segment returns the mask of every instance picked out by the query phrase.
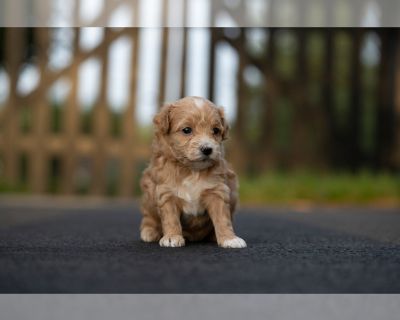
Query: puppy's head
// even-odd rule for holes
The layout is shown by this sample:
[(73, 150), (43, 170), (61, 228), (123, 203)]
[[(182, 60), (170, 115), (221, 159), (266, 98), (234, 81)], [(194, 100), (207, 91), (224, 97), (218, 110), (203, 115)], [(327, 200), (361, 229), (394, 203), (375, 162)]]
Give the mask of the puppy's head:
[(223, 152), (222, 141), (227, 138), (228, 130), (228, 125), (225, 119), (223, 109), (216, 106), (211, 102), (203, 98), (197, 97), (187, 97), (170, 104), (163, 106), (159, 113), (155, 116), (154, 121), (156, 132), (156, 138), (163, 149), (163, 152), (168, 153), (182, 164), (195, 170), (201, 170), (209, 168), (219, 161), (223, 156)]

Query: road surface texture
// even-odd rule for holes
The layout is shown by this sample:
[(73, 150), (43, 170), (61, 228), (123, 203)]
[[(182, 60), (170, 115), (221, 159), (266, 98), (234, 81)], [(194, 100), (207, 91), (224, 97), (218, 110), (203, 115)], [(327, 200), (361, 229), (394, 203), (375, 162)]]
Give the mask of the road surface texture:
[(242, 208), (236, 216), (235, 225), (237, 233), (247, 241), (248, 249), (222, 249), (211, 243), (191, 243), (183, 248), (162, 248), (155, 244), (140, 243), (138, 230), (140, 215), (136, 202), (42, 199), (0, 198), (0, 200), (0, 292), (5, 293), (400, 293), (400, 212), (397, 208), (387, 209), (357, 208), (314, 208), (302, 211), (280, 208)]

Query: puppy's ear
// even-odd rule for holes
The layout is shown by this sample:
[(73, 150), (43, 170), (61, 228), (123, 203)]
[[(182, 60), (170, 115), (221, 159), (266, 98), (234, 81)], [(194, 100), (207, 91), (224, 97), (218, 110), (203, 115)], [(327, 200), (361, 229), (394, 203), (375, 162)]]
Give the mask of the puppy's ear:
[(157, 133), (160, 133), (164, 135), (168, 134), (170, 129), (170, 112), (172, 105), (168, 104), (165, 104), (155, 116), (153, 120), (156, 130)]
[(224, 110), (222, 107), (218, 107), (218, 111), (221, 121), (222, 127), (223, 125), (222, 135), (222, 139), (224, 140), (228, 139), (228, 135), (229, 131), (230, 128), (226, 119)]

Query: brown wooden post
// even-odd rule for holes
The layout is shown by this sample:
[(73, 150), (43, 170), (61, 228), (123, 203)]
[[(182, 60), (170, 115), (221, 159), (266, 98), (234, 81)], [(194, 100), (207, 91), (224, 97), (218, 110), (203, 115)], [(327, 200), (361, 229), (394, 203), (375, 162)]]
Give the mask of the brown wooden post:
[[(49, 178), (48, 174), (49, 160), (47, 144), (49, 137), (49, 105), (47, 99), (47, 86), (39, 83), (38, 90), (39, 99), (35, 100), (35, 104), (32, 106), (34, 110), (33, 115), (33, 131), (34, 145), (31, 153), (30, 170), (30, 182), (32, 191), (36, 193), (42, 193), (46, 191), (47, 183)], [(50, 36), (49, 35), (50, 29), (46, 28), (37, 28), (35, 31), (35, 39), (38, 55), (38, 63), (42, 81), (46, 78), (47, 70), (48, 52)]]
[(4, 113), (4, 151), (5, 173), (5, 179), (10, 186), (15, 186), (18, 181), (18, 147), (19, 125), (19, 99), (17, 91), (17, 83), (23, 55), (24, 43), (24, 37), (27, 30), (20, 28), (9, 28), (5, 30), (5, 45), (6, 49), (5, 56), (5, 66), (9, 76), (10, 82), (10, 90)]
[(209, 55), (209, 60), (208, 91), (208, 96), (209, 100), (213, 101), (215, 98), (214, 85), (215, 87), (215, 54), (217, 42), (217, 37), (216, 32), (218, 32), (219, 31), (214, 28), (209, 28), (208, 31), (210, 34)]
[(102, 69), (101, 67), (100, 90), (100, 94), (98, 102), (94, 109), (94, 132), (95, 150), (93, 156), (93, 176), (91, 188), (91, 193), (97, 195), (104, 195), (106, 191), (106, 176), (107, 154), (107, 146), (110, 142), (109, 138), (110, 134), (109, 130), (110, 124), (109, 122), (110, 114), (107, 101), (107, 91), (109, 72), (108, 68), (109, 62), (109, 48), (111, 43), (112, 33), (111, 28), (106, 28), (104, 39), (99, 55), (101, 59)]
[(262, 132), (260, 136), (260, 154), (261, 152), (259, 167), (263, 170), (273, 168), (276, 164), (276, 156), (274, 150), (274, 143), (273, 138), (275, 120), (274, 122), (274, 116), (276, 109), (276, 98), (277, 92), (276, 84), (271, 80), (275, 78), (271, 73), (274, 73), (275, 53), (275, 41), (276, 29), (271, 28), (267, 30), (269, 36), (266, 55), (266, 61), (263, 69), (265, 90), (264, 91), (264, 102), (262, 120)]
[(239, 59), (239, 66), (237, 76), (238, 87), (237, 104), (237, 115), (235, 125), (235, 140), (234, 138), (235, 147), (231, 149), (232, 151), (234, 167), (240, 172), (244, 173), (248, 161), (246, 149), (246, 138), (245, 125), (247, 118), (246, 111), (246, 107), (248, 102), (247, 95), (247, 88), (246, 84), (244, 80), (244, 72), (246, 65), (246, 55), (244, 42), (245, 40), (245, 29), (241, 27), (240, 34), (240, 43), (238, 51)]
[(294, 32), (297, 40), (297, 68), (294, 81), (296, 86), (295, 95), (293, 98), (294, 104), (293, 116), (292, 120), (290, 146), (290, 160), (288, 162), (291, 168), (300, 167), (309, 164), (313, 153), (310, 149), (310, 142), (307, 135), (307, 128), (311, 127), (312, 123), (312, 118), (311, 111), (307, 103), (307, 92), (309, 81), (309, 77), (306, 53), (308, 36), (306, 29), (298, 29)]
[[(75, 189), (75, 181), (78, 157), (77, 152), (77, 146), (79, 135), (79, 125), (80, 121), (78, 104), (77, 102), (78, 80), (79, 65), (77, 62), (73, 61), (70, 67), (70, 81), (71, 85), (68, 99), (66, 103), (64, 117), (64, 131), (63, 135), (65, 138), (66, 143), (64, 151), (62, 189), (63, 193), (68, 194), (74, 193)], [(75, 57), (80, 54), (79, 44), (80, 32), (80, 28), (75, 28), (74, 31), (73, 52)]]
[(351, 95), (349, 120), (348, 124), (347, 133), (349, 143), (348, 152), (348, 158), (346, 162), (349, 164), (351, 170), (354, 171), (361, 165), (361, 158), (360, 135), (362, 113), (361, 104), (361, 93), (362, 89), (361, 76), (361, 59), (360, 54), (361, 48), (362, 32), (358, 29), (356, 29), (349, 34), (352, 39), (352, 49), (351, 64), (352, 68), (351, 73)]
[[(327, 125), (320, 113), (321, 109), (311, 105), (309, 97), (310, 74), (309, 73), (309, 61), (307, 55), (308, 42), (313, 31), (312, 29), (299, 28), (294, 31), (297, 38), (297, 66), (294, 80), (295, 84), (294, 97), (293, 95), (294, 106), (293, 121), (291, 135), (291, 154), (289, 164), (291, 168), (321, 168), (325, 166), (327, 156), (323, 149), (327, 138), (326, 129)], [(314, 134), (318, 131), (318, 135)]]
[(333, 96), (334, 96), (333, 84), (334, 72), (333, 68), (334, 64), (334, 51), (335, 47), (334, 42), (335, 32), (331, 29), (326, 29), (324, 32), (325, 45), (324, 52), (324, 66), (322, 84), (322, 106), (324, 110), (325, 117), (328, 125), (326, 130), (327, 132), (328, 138), (325, 144), (325, 148), (322, 152), (326, 153), (334, 165), (338, 163), (339, 151), (338, 143), (339, 141), (339, 134), (335, 119), (334, 104)]
[(382, 42), (379, 87), (379, 100), (377, 120), (376, 141), (376, 146), (375, 167), (378, 169), (386, 169), (392, 166), (391, 161), (392, 153), (393, 148), (399, 148), (395, 144), (395, 138), (395, 86), (396, 72), (395, 63), (396, 59), (397, 43), (396, 30), (392, 29), (382, 29), (380, 32)]
[(121, 185), (120, 194), (125, 197), (132, 196), (133, 192), (134, 180), (136, 176), (135, 167), (136, 160), (135, 149), (137, 140), (135, 139), (136, 135), (135, 116), (137, 91), (138, 66), (139, 28), (130, 29), (131, 37), (133, 41), (130, 80), (130, 94), (127, 108), (124, 113), (123, 120), (123, 143), (124, 149), (122, 153)]

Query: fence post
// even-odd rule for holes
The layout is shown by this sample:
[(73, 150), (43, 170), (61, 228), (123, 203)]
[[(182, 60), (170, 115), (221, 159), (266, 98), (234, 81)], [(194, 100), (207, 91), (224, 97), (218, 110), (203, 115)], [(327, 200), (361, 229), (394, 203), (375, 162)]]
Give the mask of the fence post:
[(244, 79), (244, 72), (246, 67), (245, 36), (245, 31), (242, 27), (240, 30), (240, 47), (238, 51), (239, 59), (239, 66), (237, 76), (238, 89), (237, 98), (237, 114), (235, 126), (235, 141), (236, 147), (232, 149), (232, 157), (235, 167), (239, 172), (244, 173), (248, 159), (244, 156), (248, 154), (246, 145), (246, 134), (245, 125), (247, 117), (246, 112), (247, 105), (248, 101), (247, 96), (247, 86)]
[(362, 35), (361, 31), (356, 29), (350, 33), (353, 45), (352, 50), (351, 63), (352, 67), (351, 72), (351, 89), (349, 123), (347, 130), (347, 135), (349, 139), (348, 154), (347, 162), (349, 162), (350, 170), (354, 171), (358, 168), (362, 161), (361, 156), (360, 140), (361, 118), (362, 118), (361, 101), (360, 102), (362, 88), (360, 76), (361, 76), (361, 58), (360, 54)]
[(330, 160), (333, 161), (333, 165), (337, 165), (339, 153), (338, 142), (339, 142), (338, 129), (336, 124), (333, 100), (334, 94), (333, 88), (334, 70), (333, 66), (335, 43), (334, 45), (335, 33), (332, 29), (327, 29), (323, 34), (325, 39), (324, 58), (324, 66), (322, 82), (322, 105), (324, 109), (324, 115), (328, 125), (327, 131), (328, 137), (327, 142), (325, 145), (325, 149), (321, 152), (327, 153)]
[(16, 186), (18, 182), (18, 144), (17, 146), (19, 131), (19, 99), (17, 91), (17, 85), (20, 68), (20, 64), (23, 60), (24, 46), (24, 41), (25, 29), (15, 28), (9, 28), (5, 30), (5, 38), (6, 53), (5, 64), (10, 80), (10, 88), (8, 100), (4, 112), (4, 149), (5, 177), (7, 182), (12, 187)]
[(263, 147), (260, 151), (261, 154), (259, 166), (264, 170), (273, 167), (276, 163), (276, 157), (273, 151), (274, 147), (273, 143), (274, 123), (274, 117), (276, 106), (276, 99), (277, 91), (276, 84), (271, 80), (276, 78), (269, 73), (274, 73), (275, 55), (275, 39), (276, 29), (272, 28), (268, 28), (268, 43), (265, 58), (265, 63), (263, 64), (264, 86), (264, 100), (262, 120), (263, 124), (259, 142)]
[(134, 119), (136, 107), (138, 68), (138, 55), (139, 33), (137, 28), (135, 28), (130, 30), (133, 43), (131, 64), (130, 81), (130, 93), (127, 107), (123, 116), (123, 147), (121, 168), (121, 185), (120, 194), (125, 197), (132, 196), (134, 183), (134, 178), (136, 177), (135, 170), (136, 159), (135, 150), (135, 137), (137, 133)]
[[(63, 136), (65, 137), (66, 145), (64, 151), (64, 159), (62, 177), (62, 189), (64, 193), (69, 194), (73, 193), (75, 190), (75, 183), (77, 160), (77, 140), (79, 132), (79, 128), (80, 120), (77, 100), (78, 80), (79, 64), (73, 61), (70, 67), (70, 83), (71, 85), (69, 95), (65, 107), (64, 130)], [(79, 45), (80, 29), (76, 28), (74, 30), (74, 35), (73, 48), (74, 56), (78, 56), (80, 53)]]
[[(34, 142), (31, 149), (30, 174), (30, 182), (32, 191), (36, 193), (42, 193), (46, 191), (49, 171), (48, 170), (49, 164), (48, 152), (46, 144), (49, 139), (48, 133), (49, 131), (49, 107), (46, 96), (47, 92), (47, 86), (43, 83), (38, 86), (38, 99), (36, 99), (34, 105), (30, 107), (34, 108), (33, 119), (33, 134)], [(45, 78), (47, 73), (47, 67), (49, 40), (49, 34), (50, 30), (46, 28), (34, 29), (35, 35), (35, 44), (37, 48), (39, 68), (42, 82)]]
[(294, 36), (296, 37), (297, 47), (297, 52), (295, 76), (294, 82), (296, 87), (294, 91), (295, 95), (293, 98), (294, 103), (293, 106), (293, 120), (290, 133), (291, 138), (290, 147), (290, 160), (284, 161), (291, 167), (301, 166), (311, 160), (312, 155), (310, 143), (308, 136), (308, 130), (313, 124), (313, 118), (308, 104), (307, 103), (307, 93), (309, 81), (309, 68), (306, 53), (309, 36), (309, 31), (302, 29), (294, 30)]
[(108, 109), (107, 98), (107, 91), (109, 71), (109, 49), (111, 42), (112, 36), (110, 28), (106, 28), (104, 39), (99, 55), (101, 59), (102, 68), (100, 82), (100, 93), (98, 102), (94, 108), (93, 116), (94, 128), (94, 136), (95, 148), (93, 156), (93, 176), (91, 188), (91, 193), (97, 195), (104, 195), (106, 191), (107, 147), (110, 141), (109, 140), (110, 113)]
[(392, 150), (397, 147), (395, 144), (395, 91), (397, 88), (395, 87), (396, 71), (396, 51), (398, 47), (396, 34), (396, 30), (388, 29), (384, 29), (380, 31), (382, 45), (381, 54), (380, 76), (379, 83), (379, 97), (380, 104), (378, 107), (376, 138), (376, 156), (375, 165), (377, 169), (391, 166), (391, 162)]

